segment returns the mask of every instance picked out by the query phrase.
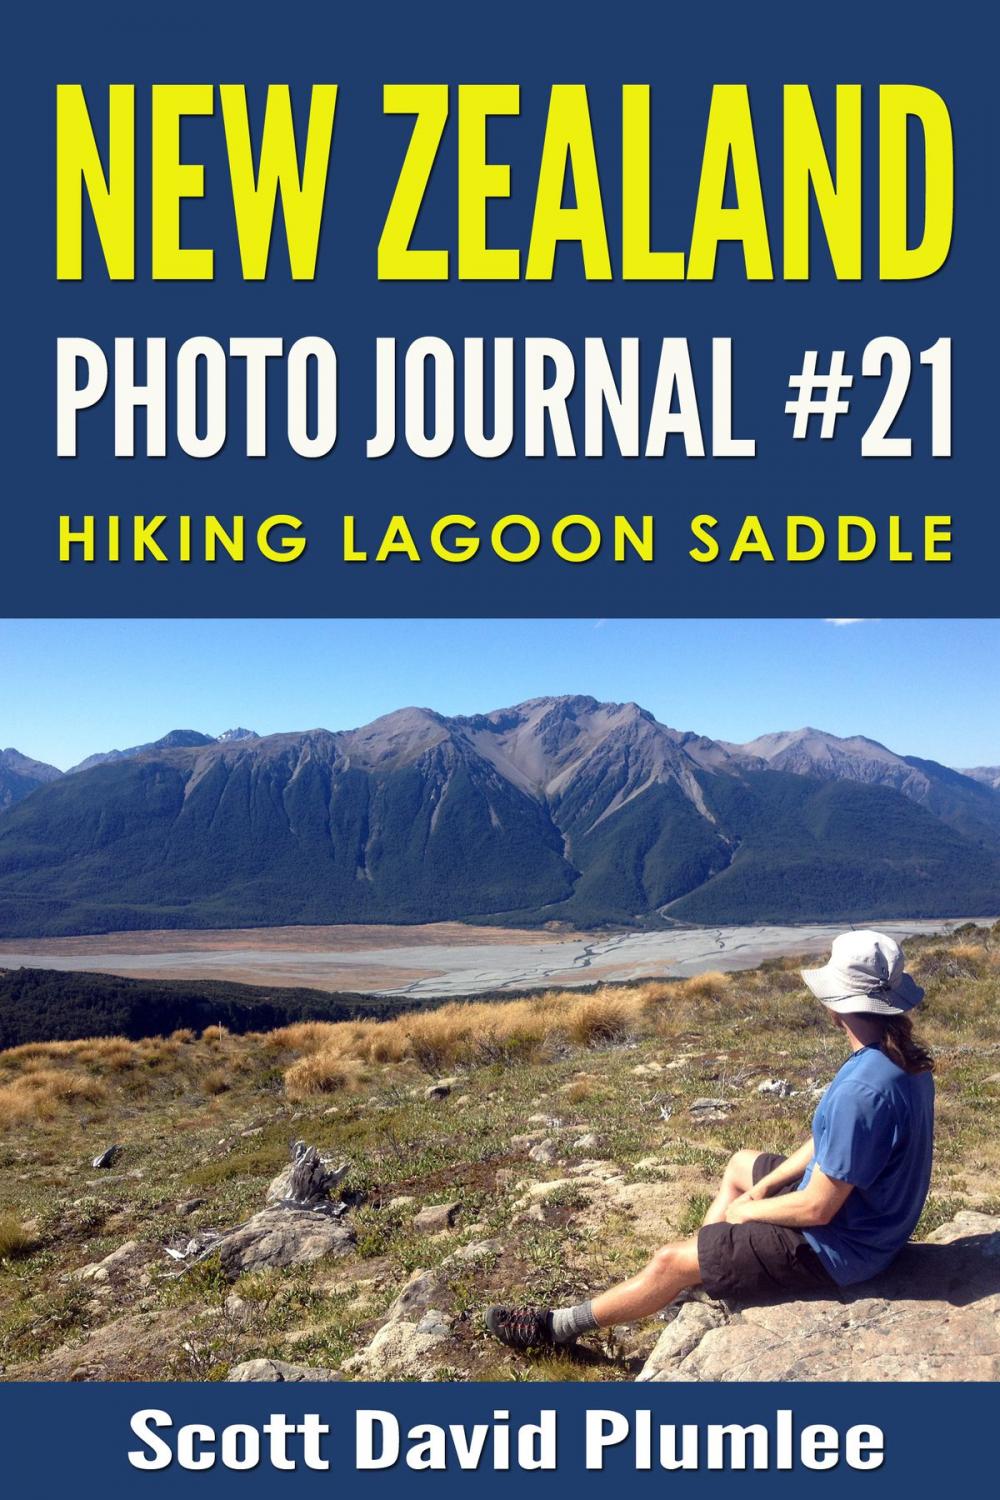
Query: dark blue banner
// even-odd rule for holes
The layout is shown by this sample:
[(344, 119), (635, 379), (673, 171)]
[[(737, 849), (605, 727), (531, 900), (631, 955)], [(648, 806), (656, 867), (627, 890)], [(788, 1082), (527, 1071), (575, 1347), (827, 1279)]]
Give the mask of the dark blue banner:
[[(305, 6), (288, 13), (248, 0), (238, 5), (23, 7), (7, 22), (7, 221), (4, 238), (6, 475), (0, 581), (6, 615), (713, 615), (990, 615), (999, 531), (992, 452), (994, 21), (979, 5), (845, 4), (834, 9), (640, 4)], [(301, 171), (326, 167), (319, 229), (313, 200), (292, 213), (293, 268), (279, 206), (268, 250), (253, 189), (267, 178), (261, 144), (268, 85), (286, 85), (268, 129), (290, 108)]]
[(325, 1493), (358, 1483), (375, 1494), (436, 1494), (542, 1492), (569, 1484), (580, 1495), (606, 1495), (609, 1487), (624, 1484), (630, 1493), (659, 1494), (676, 1485), (697, 1496), (743, 1493), (893, 1496), (946, 1492), (960, 1473), (964, 1485), (983, 1485), (991, 1471), (995, 1387), (979, 1385), (557, 1385), (325, 1385), (203, 1386), (165, 1385), (7, 1387), (0, 1406), (7, 1486), (92, 1497), (127, 1489), (131, 1495), (188, 1493), (193, 1482), (205, 1493), (248, 1497), (272, 1493), (276, 1484)]

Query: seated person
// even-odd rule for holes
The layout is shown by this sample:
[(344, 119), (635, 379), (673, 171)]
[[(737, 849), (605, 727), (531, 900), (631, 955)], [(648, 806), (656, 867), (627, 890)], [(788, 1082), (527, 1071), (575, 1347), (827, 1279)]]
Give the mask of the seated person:
[(661, 1311), (685, 1289), (701, 1285), (711, 1296), (760, 1301), (787, 1294), (830, 1290), (869, 1279), (888, 1267), (915, 1228), (927, 1195), (931, 1172), (934, 1108), (933, 1059), (915, 1039), (907, 1012), (921, 1002), (924, 993), (904, 970), (903, 950), (890, 937), (871, 931), (851, 931), (835, 939), (827, 966), (802, 973), (808, 987), (831, 1013), (851, 1051), (816, 1108), (811, 1137), (788, 1158), (749, 1149), (735, 1152), (727, 1166), (717, 1194), (696, 1236), (664, 1245), (636, 1276), (573, 1308), (490, 1307), (485, 1326), (501, 1341), (515, 1348), (567, 1344), (586, 1330), (636, 1321)]

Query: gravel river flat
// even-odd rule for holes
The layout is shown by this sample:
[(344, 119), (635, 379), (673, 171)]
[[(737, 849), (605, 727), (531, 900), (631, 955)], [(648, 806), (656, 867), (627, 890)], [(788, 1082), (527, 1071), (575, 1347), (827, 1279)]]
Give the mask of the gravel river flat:
[[(751, 968), (766, 959), (791, 954), (823, 956), (844, 924), (760, 925), (674, 929), (654, 932), (553, 933), (444, 923), (413, 927), (303, 927), (207, 932), (170, 931), (0, 942), (0, 968), (32, 967), (110, 973), (127, 977), (224, 980), (268, 986), (293, 986), (428, 998), (578, 985)], [(963, 918), (882, 922), (878, 928), (896, 937), (954, 929)]]

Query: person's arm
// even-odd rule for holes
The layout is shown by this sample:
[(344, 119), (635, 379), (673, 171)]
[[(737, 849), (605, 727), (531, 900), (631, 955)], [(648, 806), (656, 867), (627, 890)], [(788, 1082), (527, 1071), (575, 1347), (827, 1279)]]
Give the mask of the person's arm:
[(815, 1151), (813, 1137), (811, 1136), (799, 1148), (759, 1181), (742, 1196), (751, 1199), (763, 1199), (801, 1178), (813, 1157)]
[(737, 1224), (752, 1221), (761, 1221), (792, 1228), (808, 1228), (829, 1224), (853, 1190), (852, 1184), (828, 1177), (818, 1166), (814, 1166), (808, 1184), (800, 1191), (775, 1197), (755, 1199), (746, 1194), (732, 1204), (726, 1214), (727, 1222)]

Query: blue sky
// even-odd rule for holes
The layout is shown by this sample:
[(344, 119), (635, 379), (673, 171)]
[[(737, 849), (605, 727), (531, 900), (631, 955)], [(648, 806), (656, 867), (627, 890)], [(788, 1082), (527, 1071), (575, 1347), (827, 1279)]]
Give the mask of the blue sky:
[(960, 766), (1000, 763), (1000, 621), (873, 620), (839, 624), (816, 620), (302, 620), (129, 620), (0, 621), (0, 743), (64, 768), (92, 752), (152, 740), (175, 726), (216, 733), (239, 723), (263, 733), (318, 727), (345, 729), (407, 704), (427, 705), (446, 713), (474, 713), (544, 694), (585, 693), (603, 699), (638, 701), (667, 724), (741, 742), (764, 732), (809, 724), (840, 734), (863, 733), (901, 751)]

